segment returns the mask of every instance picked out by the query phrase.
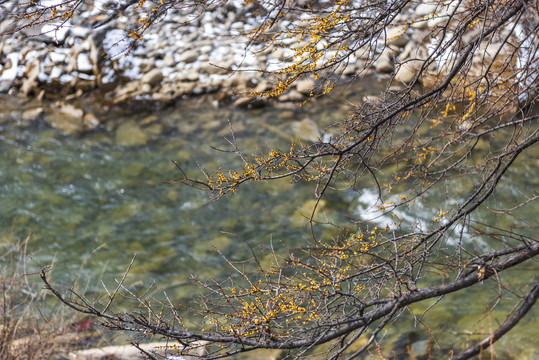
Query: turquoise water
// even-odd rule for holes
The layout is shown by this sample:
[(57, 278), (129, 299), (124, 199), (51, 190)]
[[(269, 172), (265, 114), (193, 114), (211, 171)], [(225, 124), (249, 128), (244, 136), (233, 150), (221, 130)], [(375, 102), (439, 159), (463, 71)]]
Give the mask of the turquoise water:
[[(247, 185), (236, 194), (210, 204), (208, 195), (186, 186), (165, 183), (179, 174), (170, 160), (175, 160), (192, 176), (200, 176), (199, 165), (207, 168), (232, 167), (241, 163), (231, 154), (213, 150), (210, 145), (229, 149), (225, 136), (230, 137), (230, 120), (239, 146), (246, 152), (264, 151), (275, 148), (288, 149), (294, 121), (311, 118), (322, 128), (339, 120), (348, 109), (344, 106), (323, 104), (305, 108), (244, 110), (218, 109), (195, 103), (185, 103), (175, 109), (129, 113), (117, 111), (95, 112), (104, 125), (98, 130), (81, 136), (69, 136), (49, 127), (41, 120), (18, 124), (21, 104), (5, 103), (0, 122), (0, 249), (12, 246), (13, 241), (30, 235), (29, 251), (37, 263), (43, 265), (55, 262), (54, 280), (68, 285), (80, 270), (83, 282), (88, 281), (90, 290), (99, 289), (97, 279), (102, 278), (108, 283), (121, 275), (135, 254), (137, 258), (130, 277), (132, 283), (158, 281), (155, 292), (164, 290), (177, 301), (192, 295), (190, 274), (205, 280), (229, 273), (230, 269), (215, 247), (231, 260), (245, 260), (251, 257), (247, 244), (264, 249), (269, 248), (271, 237), (275, 245), (282, 241), (289, 247), (303, 246), (310, 233), (305, 226), (314, 191), (311, 184), (282, 181)], [(485, 303), (472, 304), (469, 299), (485, 290), (478, 288), (470, 291), (468, 296), (452, 295), (432, 312), (429, 324), (442, 334), (447, 327), (441, 324), (463, 322), (463, 327), (470, 326), (485, 309)], [(332, 193), (326, 200), (325, 213), (332, 222), (345, 224), (350, 216), (356, 216), (372, 207), (374, 193), (358, 188)], [(491, 205), (505, 206), (537, 186), (537, 156), (521, 162), (510, 181), (503, 182)], [(121, 146), (117, 138), (120, 125), (131, 126), (142, 123), (149, 123), (141, 128), (147, 135), (147, 143), (139, 146)], [(523, 330), (512, 332), (507, 341), (519, 351), (531, 347), (533, 316), (525, 320)], [(512, 224), (537, 224), (533, 214), (539, 210), (535, 203), (517, 214), (525, 219), (512, 219)], [(411, 209), (408, 215), (425, 220), (432, 219), (428, 201), (435, 203), (440, 199), (424, 198), (424, 209)], [(494, 218), (486, 211), (478, 213), (478, 219), (489, 222), (508, 221), (506, 217)], [(395, 332), (388, 335), (388, 342), (397, 344), (406, 333)], [(421, 334), (405, 343), (424, 341), (425, 329), (412, 330)], [(515, 276), (515, 284), (526, 285), (529, 273), (523, 277)], [(404, 318), (398, 322), (407, 330), (410, 326), (410, 319)], [(457, 340), (443, 335), (449, 341), (443, 346), (449, 346)], [(321, 225), (315, 231), (322, 233), (329, 230)], [(446, 193), (441, 196), (448, 202)]]

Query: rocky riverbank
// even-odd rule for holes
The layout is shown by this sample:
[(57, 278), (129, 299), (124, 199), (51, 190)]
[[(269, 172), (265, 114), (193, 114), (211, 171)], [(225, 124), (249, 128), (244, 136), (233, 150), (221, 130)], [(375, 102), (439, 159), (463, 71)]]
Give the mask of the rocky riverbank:
[[(87, 1), (81, 12), (61, 26), (54, 24), (46, 24), (27, 28), (13, 35), (0, 37), (0, 93), (17, 94), (34, 99), (58, 101), (52, 106), (57, 113), (76, 119), (74, 129), (62, 125), (62, 130), (68, 133), (77, 133), (95, 128), (100, 122), (95, 116), (71, 105), (70, 100), (92, 97), (97, 102), (106, 106), (136, 102), (170, 103), (183, 98), (211, 94), (212, 104), (232, 103), (237, 106), (263, 106), (269, 101), (266, 97), (244, 96), (249, 93), (268, 91), (276, 85), (276, 80), (256, 70), (275, 71), (292, 63), (293, 49), (307, 45), (299, 36), (286, 38), (279, 44), (251, 43), (251, 36), (268, 13), (261, 10), (254, 12), (243, 1), (232, 1), (220, 6), (207, 9), (196, 17), (186, 11), (171, 9), (163, 20), (155, 24), (128, 54), (128, 25), (136, 21), (134, 15), (122, 15), (99, 27), (95, 28), (106, 16), (106, 1)], [(381, 36), (380, 46), (355, 51), (338, 71), (344, 79), (352, 79), (370, 74), (392, 74), (393, 86), (401, 86), (412, 81), (435, 47), (443, 43), (432, 30), (448, 21), (450, 14), (458, 12), (457, 1), (443, 5), (418, 2), (403, 10)], [(324, 90), (313, 78), (301, 78), (281, 95), (270, 100), (274, 102), (301, 102), (313, 92)], [(429, 65), (426, 75), (419, 80), (423, 88), (432, 88), (458, 57), (449, 51), (447, 57)], [(482, 64), (495, 54), (503, 59), (512, 50), (493, 39), (484, 51), (479, 51), (468, 75), (480, 74)], [(0, 11), (0, 34), (24, 25), (25, 19), (14, 22), (10, 14), (16, 5), (7, 2)], [(284, 18), (273, 31), (285, 31), (303, 19)], [(325, 51), (320, 63), (337, 55), (323, 40), (316, 45)], [(44, 111), (37, 109), (25, 114), (26, 118), (40, 116)], [(462, 37), (463, 43), (475, 36), (477, 31), (472, 30)], [(510, 37), (516, 39), (520, 34), (516, 32)], [(55, 0), (47, 0), (51, 5)]]

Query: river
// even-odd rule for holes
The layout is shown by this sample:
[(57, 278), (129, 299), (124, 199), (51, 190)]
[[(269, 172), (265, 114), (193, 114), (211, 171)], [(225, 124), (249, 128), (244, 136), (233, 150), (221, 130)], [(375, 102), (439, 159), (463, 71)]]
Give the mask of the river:
[[(54, 280), (68, 285), (75, 277), (82, 277), (90, 292), (99, 289), (98, 279), (109, 283), (121, 275), (136, 253), (137, 257), (128, 284), (157, 282), (154, 292), (165, 291), (177, 301), (193, 295), (191, 274), (203, 280), (221, 277), (231, 270), (216, 249), (232, 260), (242, 260), (251, 257), (246, 244), (268, 248), (271, 237), (274, 242), (282, 241), (291, 247), (303, 245), (310, 232), (305, 226), (313, 196), (313, 184), (284, 181), (252, 184), (242, 187), (239, 193), (208, 204), (208, 195), (187, 186), (165, 183), (179, 174), (170, 160), (177, 161), (192, 176), (200, 175), (199, 165), (206, 168), (231, 167), (240, 163), (231, 154), (214, 150), (209, 145), (227, 149), (231, 125), (240, 148), (248, 152), (278, 148), (287, 149), (293, 132), (293, 123), (306, 119), (314, 120), (322, 128), (337, 121), (350, 109), (342, 102), (326, 102), (304, 107), (255, 109), (251, 110), (217, 108), (195, 101), (186, 101), (174, 108), (158, 110), (96, 112), (103, 124), (98, 130), (79, 137), (65, 135), (39, 120), (20, 125), (21, 103), (4, 97), (0, 101), (0, 214), (0, 253), (30, 235), (28, 250), (38, 265), (54, 263)], [(472, 326), (486, 305), (468, 300), (483, 293), (479, 287), (471, 290), (465, 298), (462, 294), (452, 296), (429, 313), (429, 324), (444, 348), (468, 338), (462, 334), (445, 334), (448, 324), (459, 324), (462, 330)], [(372, 207), (373, 194), (364, 190), (349, 190), (331, 194), (324, 211), (336, 223), (345, 223), (349, 217)], [(429, 332), (421, 326), (411, 330), (413, 320), (404, 316), (398, 323), (398, 330), (385, 334), (388, 347), (398, 349), (401, 358), (407, 358), (407, 345), (418, 353), (425, 352)], [(520, 164), (510, 182), (501, 184), (496, 200), (498, 206), (510, 204), (521, 193), (537, 187), (538, 158)], [(496, 346), (502, 355), (523, 354), (539, 347), (534, 328), (536, 310)], [(146, 123), (147, 140), (144, 145), (128, 146), (118, 138), (118, 129), (123, 123), (125, 127)], [(528, 279), (513, 275), (516, 283), (526, 284)], [(529, 217), (539, 210), (535, 205), (527, 209)], [(432, 216), (415, 211), (408, 216)], [(487, 211), (478, 213), (480, 217), (489, 217)], [(323, 234), (327, 229), (321, 227), (316, 230)]]

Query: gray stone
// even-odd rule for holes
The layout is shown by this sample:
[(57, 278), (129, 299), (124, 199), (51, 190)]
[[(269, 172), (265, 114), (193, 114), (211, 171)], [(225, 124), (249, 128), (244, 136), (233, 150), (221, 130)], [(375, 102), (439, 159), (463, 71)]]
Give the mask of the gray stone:
[(175, 58), (172, 52), (167, 52), (163, 60), (164, 60), (164, 65), (168, 67), (175, 67), (176, 63)]
[(248, 108), (261, 107), (265, 105), (265, 100), (266, 99), (253, 96), (242, 96), (237, 99), (233, 102), (233, 106), (245, 108)]
[(292, 101), (300, 101), (305, 99), (305, 97), (303, 94), (296, 90), (290, 90), (289, 92), (280, 96), (279, 96), (278, 100), (281, 101), (285, 102)]
[(151, 70), (155, 68), (155, 58), (151, 57), (147, 60), (147, 61), (142, 63), (140, 66), (140, 70), (142, 73), (146, 73), (151, 71)]
[(153, 69), (142, 76), (141, 80), (141, 84), (148, 84), (153, 87), (160, 84), (164, 77), (160, 69)]
[(403, 47), (410, 41), (410, 37), (406, 34), (406, 27), (402, 26), (392, 26), (394, 27), (390, 27), (386, 30), (387, 44), (392, 46)]
[(419, 60), (410, 60), (403, 63), (396, 67), (395, 80), (406, 84), (410, 83), (415, 77), (423, 65), (423, 61)]
[(205, 62), (200, 65), (199, 71), (201, 72), (201, 73), (221, 75), (225, 75), (229, 73), (231, 71), (230, 68), (232, 64), (228, 63), (227, 65), (226, 63), (220, 64), (216, 64), (209, 62)]
[(377, 60), (375, 66), (376, 71), (379, 73), (391, 73), (394, 69), (394, 67), (392, 59), (390, 55), (390, 50), (386, 48), (384, 51)]
[(314, 80), (310, 79), (301, 79), (303, 80), (298, 80), (296, 83), (296, 90), (299, 92), (303, 94), (309, 94), (314, 90), (315, 86), (316, 85)]
[(140, 88), (140, 92), (143, 93), (147, 94), (152, 92), (152, 86), (150, 84), (146, 83), (144, 85), (143, 83), (141, 87)]
[(199, 53), (195, 50), (187, 50), (181, 54), (179, 58), (180, 62), (187, 63), (192, 63), (196, 61), (199, 57)]
[(185, 73), (182, 79), (184, 81), (191, 82), (195, 82), (199, 80), (199, 74), (197, 70), (193, 68), (189, 70)]
[(413, 18), (420, 18), (429, 15), (434, 14), (438, 5), (439, 4), (433, 3), (435, 4), (424, 3), (420, 3), (415, 9), (415, 17)]
[(255, 85), (250, 77), (246, 73), (242, 72), (235, 72), (222, 81), (222, 86), (226, 89), (234, 89), (238, 91), (245, 91), (254, 87)]
[(272, 86), (268, 81), (264, 79), (260, 79), (256, 86), (254, 90), (254, 92), (258, 93), (262, 93), (264, 92), (272, 89)]

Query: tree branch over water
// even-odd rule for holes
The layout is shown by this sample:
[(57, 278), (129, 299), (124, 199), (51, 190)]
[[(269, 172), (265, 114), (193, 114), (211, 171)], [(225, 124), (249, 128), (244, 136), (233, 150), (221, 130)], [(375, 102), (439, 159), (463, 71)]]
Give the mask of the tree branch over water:
[[(255, 44), (288, 51), (279, 65), (260, 69), (260, 77), (273, 80), (273, 89), (247, 94), (258, 99), (284, 95), (305, 78), (313, 79), (314, 87), (302, 106), (332, 92), (335, 85), (354, 86), (341, 76), (350, 62), (363, 64), (355, 76), (360, 82), (373, 67), (380, 72), (387, 68), (384, 91), (351, 107), (351, 113), (323, 131), (317, 141), (297, 139), (287, 148), (243, 152), (232, 132), (228, 151), (241, 165), (232, 169), (206, 169), (202, 163), (198, 178), (175, 162), (179, 177), (169, 183), (182, 183), (208, 192), (211, 201), (224, 200), (252, 182), (287, 179), (313, 183), (313, 212), (307, 217), (312, 236), (305, 240), (304, 247), (259, 253), (251, 246), (251, 268), (228, 260), (232, 275), (206, 282), (194, 280), (205, 291), (193, 305), (152, 299), (148, 293), (139, 294), (124, 285), (125, 274), (112, 294), (106, 290), (105, 304), (90, 301), (77, 293), (67, 298), (50, 283), (45, 270), (40, 273), (47, 289), (69, 308), (101, 318), (105, 327), (175, 340), (187, 354), (192, 347), (207, 346), (206, 359), (225, 357), (258, 349), (283, 349), (283, 358), (304, 358), (321, 352), (325, 358), (356, 357), (369, 351), (382, 351), (383, 335), (407, 312), (414, 313), (414, 305), (437, 298), (436, 307), (454, 292), (465, 296), (479, 284), (496, 285), (496, 298), (507, 315), (502, 324), (483, 340), (452, 359), (467, 359), (491, 346), (522, 319), (526, 318), (537, 299), (537, 277), (528, 269), (539, 252), (536, 212), (537, 189), (526, 190), (525, 195), (511, 194), (511, 181), (538, 174), (533, 156), (539, 139), (537, 97), (539, 84), (539, 3), (536, 0), (470, 1), (437, 1), (431, 4), (407, 0), (355, 2), (246, 1), (244, 16), (260, 19), (247, 50)], [(129, 11), (142, 19), (127, 25), (132, 48), (168, 11), (193, 11), (196, 15), (225, 4), (167, 1), (122, 2), (116, 10), (101, 15), (118, 16)], [(343, 214), (348, 220), (346, 223), (320, 216), (332, 195), (339, 190), (357, 194), (376, 194), (367, 209)], [(76, 17), (83, 3), (66, 1), (63, 9), (31, 3), (13, 16), (27, 14), (34, 25), (58, 16)], [(114, 304), (120, 293), (137, 304), (137, 311), (114, 312)], [(518, 286), (509, 283), (508, 277), (519, 269), (525, 274)], [(454, 349), (436, 348), (441, 358), (463, 350), (460, 343)], [(508, 211), (491, 204), (510, 196)], [(496, 305), (477, 316), (491, 316)], [(513, 302), (518, 309), (507, 311), (503, 306)]]

